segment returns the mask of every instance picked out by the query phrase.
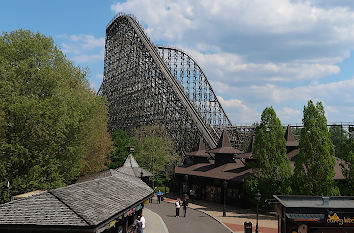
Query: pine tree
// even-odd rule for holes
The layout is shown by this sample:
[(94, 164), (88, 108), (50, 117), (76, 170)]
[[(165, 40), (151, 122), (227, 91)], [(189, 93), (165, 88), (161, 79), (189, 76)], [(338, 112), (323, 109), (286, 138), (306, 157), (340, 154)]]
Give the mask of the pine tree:
[(294, 182), (294, 188), (298, 194), (313, 195), (338, 195), (339, 193), (338, 187), (335, 186), (334, 178), (335, 172), (334, 168), (335, 164), (333, 144), (327, 127), (327, 121), (322, 103), (318, 102), (315, 106), (310, 99), (307, 106), (304, 106), (303, 119), (303, 127), (301, 131), (301, 135), (299, 145), (299, 149), (300, 151), (297, 160), (295, 161)]
[(270, 198), (275, 194), (290, 194), (291, 192), (290, 182), (291, 178), (291, 174), (290, 163), (286, 153), (286, 142), (284, 136), (284, 130), (279, 119), (278, 119), (274, 110), (272, 107), (268, 107), (263, 111), (260, 124), (256, 129), (256, 137), (253, 152), (253, 156), (257, 162), (256, 166), (254, 169), (254, 176), (247, 182), (249, 185), (248, 190), (258, 188), (262, 194), (262, 198)]

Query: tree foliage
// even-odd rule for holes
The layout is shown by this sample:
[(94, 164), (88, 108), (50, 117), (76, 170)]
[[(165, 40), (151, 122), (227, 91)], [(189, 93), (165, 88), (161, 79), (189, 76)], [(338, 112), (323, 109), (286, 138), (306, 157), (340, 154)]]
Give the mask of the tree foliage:
[[(154, 125), (152, 126), (144, 126), (137, 128), (133, 134), (133, 139), (136, 146), (135, 158), (141, 167), (145, 168), (149, 171), (155, 176), (164, 177), (168, 177), (175, 165), (179, 158), (175, 150), (175, 147), (173, 142), (169, 136), (164, 126), (160, 125)], [(154, 186), (154, 180), (153, 183)]]
[(72, 182), (85, 168), (93, 172), (102, 169), (107, 160), (110, 147), (110, 139), (106, 132), (107, 111), (104, 100), (97, 96), (90, 90), (86, 77), (86, 72), (79, 67), (75, 67), (54, 44), (52, 39), (40, 34), (22, 30), (4, 34), (0, 38), (0, 179), (0, 201), (8, 200), (6, 183), (10, 181), (10, 191), (13, 195), (37, 189), (44, 189), (55, 188)]
[(303, 119), (303, 127), (301, 130), (301, 135), (299, 145), (299, 149), (300, 151), (297, 159), (295, 162), (294, 179), (294, 188), (298, 194), (315, 195), (338, 195), (339, 191), (334, 182), (334, 177), (335, 173), (334, 168), (335, 164), (333, 144), (327, 127), (327, 121), (322, 103), (318, 102), (315, 106), (310, 99), (307, 106), (304, 106)]
[(256, 165), (254, 168), (254, 175), (246, 182), (247, 190), (254, 193), (258, 188), (262, 195), (263, 198), (271, 198), (273, 194), (290, 194), (291, 190), (290, 185), (291, 174), (290, 163), (286, 153), (286, 142), (284, 136), (284, 130), (281, 123), (272, 107), (268, 107), (263, 111), (260, 124), (256, 129), (256, 137), (253, 152), (253, 156), (256, 161)]
[(332, 140), (335, 152), (334, 155), (339, 158), (345, 159), (343, 158), (342, 157), (342, 153), (341, 149), (342, 149), (348, 137), (347, 136), (347, 132), (339, 125), (334, 125), (329, 128), (329, 132), (331, 140)]
[(111, 162), (110, 168), (114, 169), (122, 166), (125, 160), (129, 153), (127, 149), (128, 146), (135, 146), (132, 139), (128, 136), (126, 132), (120, 129), (116, 129), (112, 135), (113, 145), (114, 143), (114, 149), (111, 154), (110, 156)]
[(341, 164), (342, 168), (343, 175), (347, 178), (343, 181), (339, 183), (340, 190), (342, 195), (350, 196), (354, 196), (354, 139), (353, 137), (349, 137), (341, 144), (339, 157), (343, 159), (346, 163)]

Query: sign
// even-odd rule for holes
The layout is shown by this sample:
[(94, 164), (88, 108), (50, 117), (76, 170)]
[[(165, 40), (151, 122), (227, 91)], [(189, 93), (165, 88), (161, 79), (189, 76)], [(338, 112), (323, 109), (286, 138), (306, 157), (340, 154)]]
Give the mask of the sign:
[(328, 224), (335, 225), (341, 225), (339, 226), (346, 225), (354, 225), (354, 217), (352, 216), (338, 216), (338, 214), (336, 213), (331, 214), (333, 215), (329, 214), (328, 213), (326, 221)]

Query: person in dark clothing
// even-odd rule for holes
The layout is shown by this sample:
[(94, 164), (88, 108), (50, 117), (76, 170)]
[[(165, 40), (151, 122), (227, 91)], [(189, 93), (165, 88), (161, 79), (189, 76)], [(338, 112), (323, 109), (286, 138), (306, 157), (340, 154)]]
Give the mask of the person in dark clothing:
[(188, 204), (188, 198), (185, 198), (182, 203), (184, 213), (184, 217), (186, 217), (186, 213)]

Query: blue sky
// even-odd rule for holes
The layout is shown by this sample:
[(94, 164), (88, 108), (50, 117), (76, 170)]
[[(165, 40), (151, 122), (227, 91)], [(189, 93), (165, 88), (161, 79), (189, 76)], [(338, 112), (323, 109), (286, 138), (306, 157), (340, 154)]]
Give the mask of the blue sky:
[(265, 107), (273, 106), (283, 124), (301, 123), (303, 107), (310, 99), (324, 102), (328, 122), (354, 122), (354, 60), (352, 51), (354, 47), (354, 1), (346, 0), (226, 0), (222, 1), (208, 0), (128, 0), (124, 1), (102, 0), (71, 0), (53, 1), (35, 0), (29, 1), (10, 0), (1, 2), (0, 15), (0, 28), (3, 33), (21, 28), (39, 32), (52, 37), (57, 45), (74, 64), (90, 68), (88, 78), (93, 89), (97, 90), (102, 80), (104, 51), (105, 26), (117, 12), (133, 13), (144, 26), (146, 32), (156, 44), (171, 45), (182, 48), (195, 58), (204, 71), (231, 120), (234, 124), (248, 124), (259, 120), (261, 112)]

